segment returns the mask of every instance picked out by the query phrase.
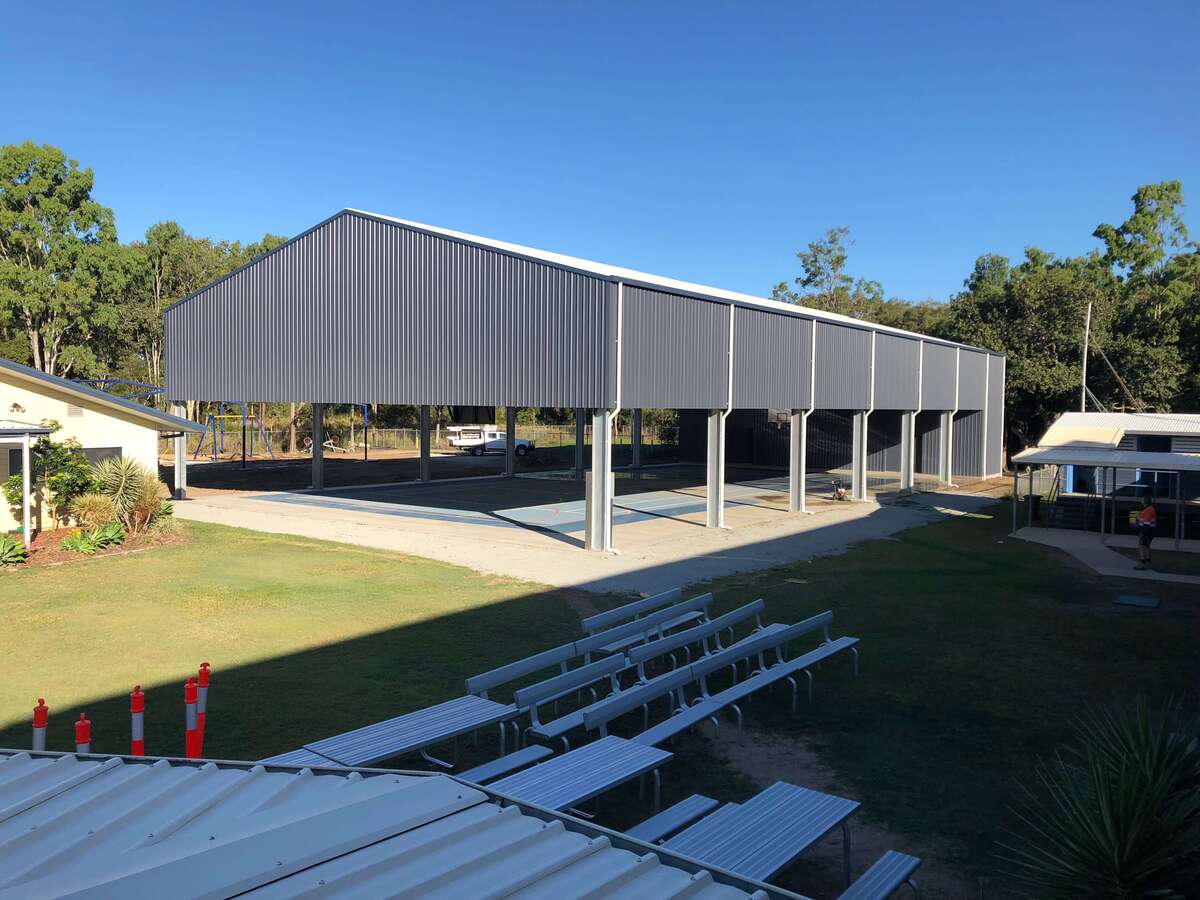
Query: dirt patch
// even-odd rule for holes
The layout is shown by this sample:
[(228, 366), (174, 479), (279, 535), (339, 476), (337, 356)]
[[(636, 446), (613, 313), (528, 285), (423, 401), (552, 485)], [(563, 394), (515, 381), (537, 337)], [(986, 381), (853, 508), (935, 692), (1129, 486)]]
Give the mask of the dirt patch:
[[(721, 728), (712, 742), (714, 751), (728, 764), (764, 788), (780, 780), (841, 796), (855, 797), (801, 740), (762, 731), (747, 719), (743, 737), (739, 742), (734, 728)], [(878, 823), (866, 819), (870, 798), (862, 798), (864, 805), (851, 819), (851, 868), (853, 877), (857, 877), (887, 850), (894, 849), (922, 857), (923, 864), (915, 876), (923, 897), (960, 899), (980, 896), (978, 883), (941, 862), (947, 855), (945, 847), (913, 840), (890, 831)], [(773, 881), (781, 886), (817, 899), (837, 897), (844, 889), (842, 833), (838, 829), (806, 852), (799, 861)]]

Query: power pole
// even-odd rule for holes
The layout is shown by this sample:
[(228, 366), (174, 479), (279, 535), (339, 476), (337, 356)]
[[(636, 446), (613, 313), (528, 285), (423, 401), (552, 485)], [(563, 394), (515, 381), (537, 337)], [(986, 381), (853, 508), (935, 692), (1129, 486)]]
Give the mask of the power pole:
[(1087, 308), (1083, 341), (1082, 362), (1081, 393), (1081, 399), (1080, 412), (1086, 412), (1087, 387), (1086, 383), (1087, 379), (1087, 373), (1090, 331), (1090, 321), (1092, 310), (1092, 303), (1089, 302)]

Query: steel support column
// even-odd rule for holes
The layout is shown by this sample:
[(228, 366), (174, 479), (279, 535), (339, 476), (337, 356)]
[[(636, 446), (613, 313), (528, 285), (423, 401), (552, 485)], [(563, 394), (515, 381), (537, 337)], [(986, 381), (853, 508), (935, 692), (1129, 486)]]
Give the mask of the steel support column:
[(1018, 506), (1019, 484), (1019, 465), (1014, 463), (1013, 470), (1012, 518), (1012, 532), (1015, 533), (1018, 527)]
[[(187, 432), (183, 432), (174, 439), (174, 483), (172, 497), (177, 500), (187, 499)], [(173, 414), (180, 418), (185, 418), (187, 413), (186, 405), (182, 403), (173, 403), (172, 408)]]
[(915, 442), (916, 412), (909, 411), (901, 413), (901, 450), (900, 487), (901, 493), (913, 493), (915, 480)]
[(515, 475), (516, 408), (511, 406), (506, 406), (505, 447), (505, 468), (504, 473), (507, 478)]
[(420, 455), (419, 472), (420, 481), (428, 483), (431, 479), (431, 452), (430, 431), (431, 411), (429, 405), (421, 405), (419, 409), (420, 416), (419, 423), (419, 451)]
[(865, 501), (867, 497), (867, 477), (868, 412), (863, 411), (852, 414), (853, 431), (851, 487), (851, 498), (856, 501)]
[(710, 528), (725, 528), (724, 518), (725, 470), (725, 427), (726, 410), (711, 410), (708, 419), (707, 446), (706, 515), (706, 525)]
[(587, 413), (585, 408), (575, 408), (575, 435), (574, 460), (575, 478), (582, 478), (585, 466), (585, 421)]
[(27, 549), (31, 543), (31, 492), (32, 488), (31, 469), (30, 435), (25, 433), (22, 437), (21, 453), (22, 463), (22, 534), (24, 545)]
[(311, 460), (311, 488), (316, 491), (324, 490), (323, 455), (325, 436), (323, 421), (324, 404), (312, 403), (312, 437)]
[(604, 551), (613, 551), (612, 520), (613, 483), (612, 478), (612, 427), (615, 414), (607, 410), (597, 409), (593, 414), (592, 465), (586, 484), (588, 495), (585, 506), (587, 515), (586, 546), (587, 550)]
[(948, 485), (952, 482), (953, 474), (952, 454), (953, 450), (953, 412), (944, 411), (939, 414), (938, 471), (938, 477), (941, 482)]
[(789, 418), (789, 493), (788, 506), (789, 512), (806, 512), (807, 420), (811, 410), (798, 410), (792, 409)]
[(631, 459), (631, 467), (636, 469), (641, 467), (642, 434), (642, 410), (639, 408), (631, 410), (630, 425)]

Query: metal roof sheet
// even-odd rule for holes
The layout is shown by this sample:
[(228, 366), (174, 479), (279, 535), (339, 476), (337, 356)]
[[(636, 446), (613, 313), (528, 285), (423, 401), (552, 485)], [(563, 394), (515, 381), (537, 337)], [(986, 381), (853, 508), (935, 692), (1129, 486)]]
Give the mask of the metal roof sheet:
[(1020, 452), (1012, 457), (1013, 464), (1036, 465), (1072, 465), (1167, 471), (1200, 471), (1200, 454), (1126, 451), (1093, 447), (1063, 446), (1031, 448)]
[(9, 419), (0, 419), (0, 436), (10, 436), (21, 437), (25, 435), (44, 435), (51, 434), (53, 430), (47, 426)]
[(1200, 435), (1200, 414), (1180, 413), (1081, 412), (1068, 412), (1062, 414), (1050, 427), (1038, 446), (1056, 446), (1066, 443), (1071, 434), (1080, 431), (1101, 434), (1119, 433), (1111, 443), (1114, 447), (1119, 441), (1121, 434), (1142, 435)]
[(26, 382), (40, 383), (87, 400), (124, 411), (154, 422), (161, 430), (202, 432), (203, 426), (130, 400), (57, 376), (51, 375), (4, 358), (0, 358), (0, 373), (7, 372)]
[(548, 812), (499, 803), (487, 791), (440, 774), (267, 768), (261, 765), (202, 763), (0, 750), (0, 898), (31, 897), (227, 896), (244, 893), (263, 898), (290, 897), (316, 890), (333, 897), (421, 896), (426, 897), (693, 897), (705, 900), (796, 895), (705, 869), (693, 862)]

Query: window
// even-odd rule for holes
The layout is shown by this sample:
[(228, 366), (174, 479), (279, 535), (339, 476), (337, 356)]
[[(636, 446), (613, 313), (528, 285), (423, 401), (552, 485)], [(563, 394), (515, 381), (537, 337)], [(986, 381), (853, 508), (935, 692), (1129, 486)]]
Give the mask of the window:
[(84, 448), (82, 451), (87, 459), (88, 463), (93, 465), (109, 458), (121, 458), (123, 454), (120, 447), (108, 447), (104, 448)]

